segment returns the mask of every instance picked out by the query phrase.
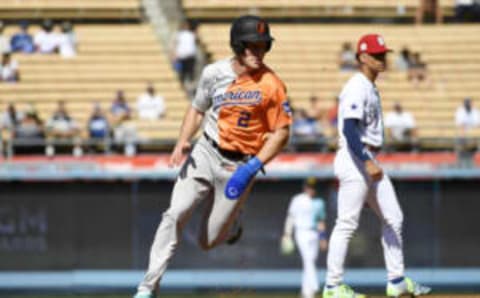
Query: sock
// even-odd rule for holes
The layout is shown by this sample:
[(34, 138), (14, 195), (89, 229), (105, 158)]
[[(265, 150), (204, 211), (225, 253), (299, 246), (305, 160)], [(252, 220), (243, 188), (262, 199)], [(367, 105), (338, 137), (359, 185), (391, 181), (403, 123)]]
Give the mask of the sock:
[(403, 276), (395, 279), (389, 281), (391, 282), (389, 283), (396, 284), (400, 283), (404, 281), (404, 277)]

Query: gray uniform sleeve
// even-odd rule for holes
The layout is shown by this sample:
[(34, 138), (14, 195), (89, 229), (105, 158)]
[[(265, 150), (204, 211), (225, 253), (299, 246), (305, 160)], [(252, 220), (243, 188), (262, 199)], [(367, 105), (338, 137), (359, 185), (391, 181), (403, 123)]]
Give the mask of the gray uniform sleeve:
[(212, 89), (215, 79), (214, 73), (212, 70), (212, 66), (208, 65), (203, 69), (197, 88), (195, 96), (192, 102), (192, 106), (197, 110), (202, 112), (206, 112), (210, 107), (212, 103), (212, 99), (211, 97), (212, 93)]

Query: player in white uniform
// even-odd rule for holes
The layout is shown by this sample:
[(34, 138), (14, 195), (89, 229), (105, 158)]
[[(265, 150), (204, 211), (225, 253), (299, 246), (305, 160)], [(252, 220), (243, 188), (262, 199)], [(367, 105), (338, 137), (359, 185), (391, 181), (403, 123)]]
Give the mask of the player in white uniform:
[(327, 248), (327, 243), (325, 219), (326, 218), (325, 203), (321, 198), (315, 197), (316, 193), (316, 180), (313, 176), (304, 181), (303, 192), (294, 196), (290, 203), (284, 227), (284, 232), (281, 243), (290, 242), (294, 233), (296, 243), (302, 258), (303, 270), (301, 292), (302, 298), (314, 298), (319, 289), (316, 264), (319, 248), (324, 252)]
[(376, 155), (383, 144), (383, 125), (381, 103), (379, 93), (374, 83), (379, 73), (385, 70), (386, 64), (386, 55), (389, 50), (381, 36), (376, 34), (370, 34), (362, 37), (357, 43), (357, 56), (360, 66), (360, 71), (354, 75), (344, 86), (340, 96), (338, 115), (339, 147), (334, 162), (334, 171), (339, 183), (337, 219), (330, 238), (329, 248), (327, 258), (327, 270), (326, 283), (323, 293), (323, 298), (343, 298), (366, 297), (357, 293), (343, 283), (344, 263), (349, 242), (358, 225), (361, 211), (366, 202), (375, 211), (382, 223), (382, 243), (386, 268), (388, 272), (387, 297), (398, 297), (405, 294), (415, 296), (429, 293), (432, 289), (420, 285), (404, 275), (404, 260), (402, 246), (402, 229), (403, 215), (392, 184), (388, 176), (384, 174), (376, 159)]

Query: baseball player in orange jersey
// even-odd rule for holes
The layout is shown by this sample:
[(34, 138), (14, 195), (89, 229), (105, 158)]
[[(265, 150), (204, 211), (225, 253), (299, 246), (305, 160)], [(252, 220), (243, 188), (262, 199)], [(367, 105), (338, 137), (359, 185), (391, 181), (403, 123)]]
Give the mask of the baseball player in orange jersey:
[(233, 21), (230, 34), (230, 43), (235, 57), (218, 61), (205, 67), (201, 76), (195, 97), (184, 118), (179, 138), (170, 158), (170, 166), (180, 165), (186, 151), (190, 151), (190, 141), (204, 122), (204, 132), (181, 168), (172, 193), (170, 206), (164, 214), (155, 236), (151, 249), (148, 270), (140, 284), (135, 298), (151, 298), (177, 246), (183, 228), (197, 204), (207, 200), (208, 205), (203, 218), (199, 240), (200, 246), (204, 249), (210, 249), (224, 242), (229, 237), (229, 231), (248, 195), (254, 177), (262, 167), (279, 153), (289, 139), (289, 127), (292, 121), (284, 83), (263, 62), (264, 55), (270, 50), (273, 41), (268, 23), (259, 17), (246, 15)]

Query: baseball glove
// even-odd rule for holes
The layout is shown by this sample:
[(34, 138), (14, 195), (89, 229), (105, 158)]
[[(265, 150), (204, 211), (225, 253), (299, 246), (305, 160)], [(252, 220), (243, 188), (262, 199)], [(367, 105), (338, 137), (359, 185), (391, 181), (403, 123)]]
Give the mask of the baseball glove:
[(281, 240), (280, 246), (280, 250), (283, 256), (284, 255), (290, 255), (294, 253), (295, 249), (295, 245), (293, 240), (291, 236), (283, 236)]

